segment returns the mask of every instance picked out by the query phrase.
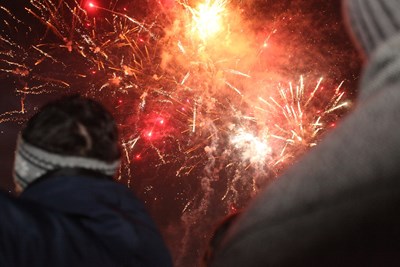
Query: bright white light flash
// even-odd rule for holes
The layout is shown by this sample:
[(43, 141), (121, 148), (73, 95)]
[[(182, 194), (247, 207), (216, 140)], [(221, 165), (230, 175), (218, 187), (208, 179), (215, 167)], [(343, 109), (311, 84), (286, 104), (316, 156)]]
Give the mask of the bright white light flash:
[(244, 130), (244, 129), (240, 128), (236, 133), (236, 134), (231, 137), (230, 141), (233, 146), (241, 152), (242, 159), (249, 162), (253, 164), (264, 164), (270, 157), (272, 153), (272, 149), (266, 140), (261, 139), (253, 134)]

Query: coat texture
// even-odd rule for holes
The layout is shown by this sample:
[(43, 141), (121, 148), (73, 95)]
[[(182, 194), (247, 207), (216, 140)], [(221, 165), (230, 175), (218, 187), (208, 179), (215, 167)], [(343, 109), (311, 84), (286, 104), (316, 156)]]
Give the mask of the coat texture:
[[(385, 36), (369, 45), (368, 40), (360, 40), (364, 47), (368, 47), (368, 61), (363, 73), (357, 107), (326, 138), (297, 164), (274, 182), (256, 198), (229, 231), (215, 257), (212, 267), (259, 266), (400, 266), (400, 259), (398, 253), (400, 249), (400, 33), (392, 32), (391, 36)], [(382, 2), (400, 7), (399, 1), (386, 0), (357, 1), (347, 1), (354, 8), (361, 5)], [(375, 22), (383, 17), (364, 17), (369, 14), (372, 16), (383, 12), (363, 12), (361, 16), (352, 16), (352, 20), (362, 17), (363, 21)], [(361, 28), (353, 25), (356, 29), (356, 37), (360, 35)], [(398, 20), (399, 11), (394, 14)]]
[(75, 266), (116, 266), (120, 267), (137, 266), (172, 266), (170, 255), (155, 225), (141, 203), (128, 188), (113, 181), (108, 177), (95, 173), (82, 170), (71, 169), (58, 171), (39, 179), (32, 184), (16, 200), (0, 193), (0, 266), (18, 267)]

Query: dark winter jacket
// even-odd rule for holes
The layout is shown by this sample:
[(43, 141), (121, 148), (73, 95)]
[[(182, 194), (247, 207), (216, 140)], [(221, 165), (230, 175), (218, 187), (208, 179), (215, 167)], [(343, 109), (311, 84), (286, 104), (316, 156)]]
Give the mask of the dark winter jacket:
[[(216, 254), (213, 267), (227, 266), (231, 267), (286, 266), (400, 266), (400, 67), (400, 32), (395, 36), (382, 41), (370, 55), (361, 83), (359, 103), (353, 112), (308, 155), (264, 191), (259, 196), (242, 215), (223, 241), (222, 247)], [(383, 9), (381, 2), (399, 6), (399, 1), (358, 0), (360, 5), (365, 3), (362, 16), (364, 26), (378, 26), (377, 19), (382, 19), (387, 24), (388, 18), (383, 15), (375, 18), (366, 16), (366, 12), (391, 12), (391, 9)], [(371, 4), (378, 5), (375, 9), (368, 9)], [(394, 17), (399, 18), (399, 10)]]
[(37, 180), (24, 191), (19, 198), (15, 199), (0, 193), (0, 267), (49, 267), (66, 266), (71, 267), (86, 266), (116, 266), (120, 267), (137, 266), (172, 266), (170, 255), (155, 225), (140, 202), (129, 189), (100, 174), (81, 170), (72, 169), (58, 171)]

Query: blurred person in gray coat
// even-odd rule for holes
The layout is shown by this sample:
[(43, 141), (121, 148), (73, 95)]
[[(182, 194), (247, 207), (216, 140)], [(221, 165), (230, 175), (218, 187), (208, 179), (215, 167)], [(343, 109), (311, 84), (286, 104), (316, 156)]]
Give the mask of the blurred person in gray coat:
[(214, 256), (213, 267), (222, 266), (382, 266), (400, 266), (400, 61), (400, 0), (348, 0), (343, 2), (344, 15), (352, 36), (365, 58), (365, 63), (359, 90), (359, 98), (355, 110), (311, 152), (261, 193), (231, 227)]

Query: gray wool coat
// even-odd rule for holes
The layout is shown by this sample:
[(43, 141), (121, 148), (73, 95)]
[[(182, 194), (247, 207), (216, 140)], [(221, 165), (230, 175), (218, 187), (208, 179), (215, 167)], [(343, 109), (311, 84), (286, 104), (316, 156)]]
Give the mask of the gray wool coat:
[(212, 267), (223, 266), (355, 266), (400, 266), (400, 100), (400, 34), (381, 44), (370, 57), (363, 74), (357, 107), (313, 150), (285, 174), (280, 177), (255, 199), (230, 230), (222, 243), (222, 247), (217, 251)]

